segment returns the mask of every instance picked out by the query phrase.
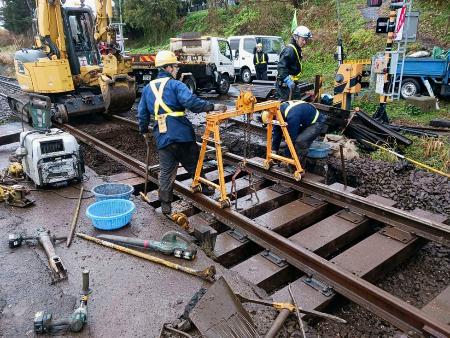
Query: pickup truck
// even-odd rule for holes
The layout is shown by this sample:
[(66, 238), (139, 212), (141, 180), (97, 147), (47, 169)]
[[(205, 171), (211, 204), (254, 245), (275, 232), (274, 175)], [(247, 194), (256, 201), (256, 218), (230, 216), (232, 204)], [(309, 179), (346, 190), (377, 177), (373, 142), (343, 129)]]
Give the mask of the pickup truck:
[[(231, 51), (228, 40), (216, 37), (202, 37), (195, 33), (186, 33), (177, 38), (171, 38), (169, 49), (176, 54), (180, 63), (180, 68), (178, 74), (178, 79), (186, 84), (192, 92), (199, 92), (203, 91), (208, 92), (214, 90), (219, 94), (227, 94), (230, 87), (231, 82), (234, 77), (234, 70)], [(133, 73), (135, 77), (137, 86), (137, 91), (141, 92), (144, 86), (157, 76), (157, 69), (154, 65), (155, 54), (131, 54)]]
[[(448, 52), (445, 58), (441, 59), (429, 57), (416, 58), (410, 57), (405, 58), (403, 72), (402, 82), (400, 90), (400, 93), (403, 98), (407, 98), (419, 94), (427, 94), (433, 97), (437, 94), (446, 97), (450, 96), (450, 52)], [(396, 73), (399, 78), (401, 69), (401, 61), (399, 61), (397, 66)]]

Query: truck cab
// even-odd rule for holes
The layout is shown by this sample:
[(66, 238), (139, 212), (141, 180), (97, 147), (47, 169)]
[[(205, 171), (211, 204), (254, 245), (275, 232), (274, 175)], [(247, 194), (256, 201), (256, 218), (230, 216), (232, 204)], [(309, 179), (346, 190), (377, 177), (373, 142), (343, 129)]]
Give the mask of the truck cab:
[(250, 83), (255, 76), (256, 78), (256, 71), (253, 62), (253, 57), (257, 43), (263, 43), (263, 51), (268, 54), (268, 70), (267, 74), (269, 79), (275, 80), (277, 75), (277, 66), (279, 59), (279, 55), (284, 47), (284, 42), (280, 36), (250, 35), (246, 35), (242, 36), (232, 36), (228, 38), (233, 56), (233, 63), (236, 76), (245, 83)]

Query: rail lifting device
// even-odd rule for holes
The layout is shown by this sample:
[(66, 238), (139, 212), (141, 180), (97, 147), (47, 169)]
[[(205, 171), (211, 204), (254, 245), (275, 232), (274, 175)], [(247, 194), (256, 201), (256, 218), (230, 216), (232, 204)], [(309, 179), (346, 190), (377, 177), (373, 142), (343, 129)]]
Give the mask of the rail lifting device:
[[(220, 192), (219, 204), (221, 208), (231, 207), (231, 202), (226, 190), (224, 174), (220, 133), (220, 124), (232, 118), (247, 115), (251, 118), (255, 112), (269, 111), (267, 130), (267, 146), (266, 157), (264, 163), (264, 168), (268, 171), (276, 161), (296, 167), (293, 176), (295, 180), (300, 181), (303, 170), (291, 139), (287, 129), (287, 123), (285, 122), (280, 110), (281, 101), (268, 101), (260, 103), (256, 103), (256, 99), (251, 91), (241, 91), (236, 103), (235, 109), (228, 110), (224, 112), (211, 113), (206, 116), (206, 128), (202, 140), (202, 144), (194, 178), (191, 187), (194, 192), (200, 192), (202, 183), (213, 187)], [(208, 143), (209, 141), (215, 144), (216, 157), (219, 175), (219, 185), (201, 176), (204, 161)], [(272, 132), (274, 124), (280, 126), (285, 141), (288, 147), (291, 157), (285, 157), (272, 152)], [(241, 164), (245, 167), (245, 162)]]

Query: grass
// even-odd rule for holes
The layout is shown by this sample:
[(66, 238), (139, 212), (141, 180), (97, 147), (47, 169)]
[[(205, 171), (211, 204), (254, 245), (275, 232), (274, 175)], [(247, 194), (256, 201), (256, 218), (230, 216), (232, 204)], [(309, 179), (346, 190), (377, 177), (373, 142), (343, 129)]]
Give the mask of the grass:
[[(438, 138), (420, 137), (413, 136), (409, 138), (413, 141), (413, 146), (410, 146), (403, 149), (405, 157), (428, 166), (432, 168), (446, 173), (450, 173), (450, 139), (447, 137)], [(394, 163), (398, 161), (398, 157), (395, 155), (384, 150), (379, 149), (376, 151), (371, 153), (370, 156), (372, 159), (385, 161), (386, 162)], [(414, 165), (423, 170), (427, 169)], [(382, 146), (389, 149), (386, 145)]]

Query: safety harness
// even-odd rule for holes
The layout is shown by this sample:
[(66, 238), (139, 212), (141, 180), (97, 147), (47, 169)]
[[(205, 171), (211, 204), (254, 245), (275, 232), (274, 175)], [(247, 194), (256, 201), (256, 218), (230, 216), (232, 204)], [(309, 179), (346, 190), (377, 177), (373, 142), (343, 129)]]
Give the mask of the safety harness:
[(256, 64), (266, 64), (265, 55), (264, 51), (262, 54), (262, 60), (260, 63), (259, 59), (258, 52), (256, 52)]
[[(286, 119), (290, 110), (294, 107), (304, 103), (309, 104), (309, 103), (302, 100), (297, 100), (299, 101), (288, 101), (288, 107), (285, 109), (284, 114), (285, 119)], [(311, 123), (311, 125), (315, 123), (317, 120), (320, 114), (320, 112), (316, 109), (315, 108), (316, 112), (315, 115)]]
[(301, 59), (298, 52), (296, 47), (292, 44), (288, 44), (288, 46), (292, 47), (297, 57), (298, 62), (300, 67), (300, 72), (298, 74), (294, 75), (292, 75), (292, 79), (295, 81), (299, 81), (300, 80), (300, 76), (302, 72), (302, 66)]
[[(178, 117), (183, 117), (186, 113), (183, 111), (173, 111), (166, 105), (162, 99), (164, 89), (167, 83), (171, 79), (168, 77), (156, 79), (150, 82), (150, 88), (155, 97), (154, 108), (154, 113), (156, 122), (157, 121), (160, 134), (161, 133), (166, 133), (167, 129), (166, 120), (167, 116)], [(159, 114), (159, 110), (160, 107), (164, 110), (165, 114)], [(155, 85), (160, 84), (158, 89)]]

